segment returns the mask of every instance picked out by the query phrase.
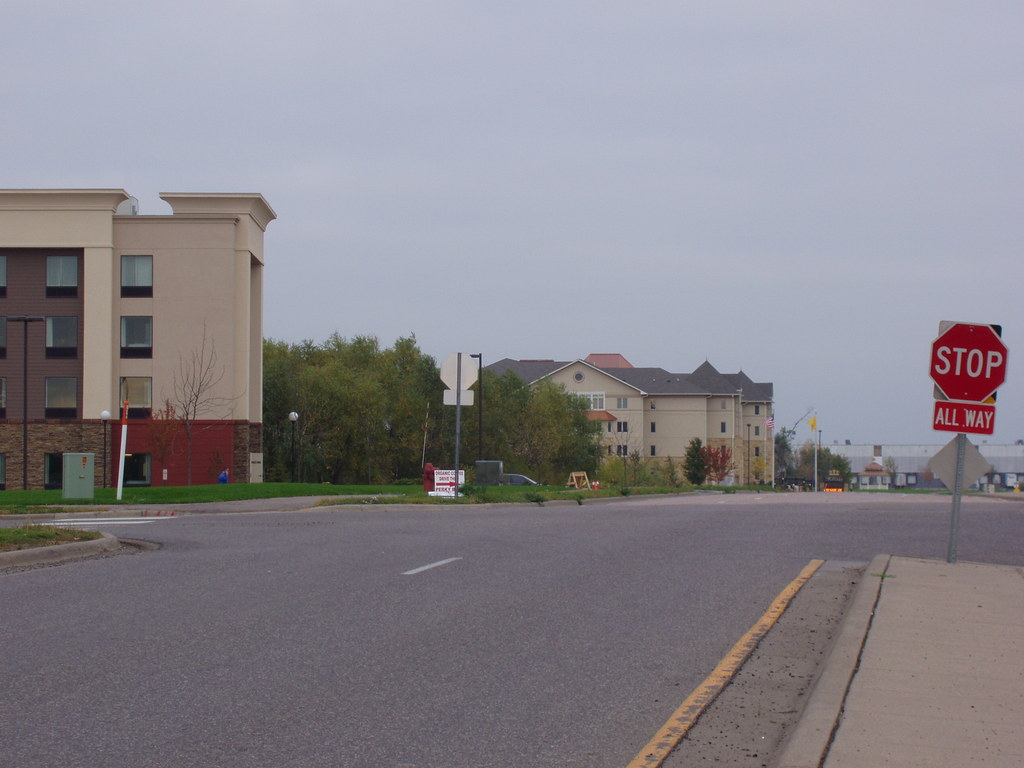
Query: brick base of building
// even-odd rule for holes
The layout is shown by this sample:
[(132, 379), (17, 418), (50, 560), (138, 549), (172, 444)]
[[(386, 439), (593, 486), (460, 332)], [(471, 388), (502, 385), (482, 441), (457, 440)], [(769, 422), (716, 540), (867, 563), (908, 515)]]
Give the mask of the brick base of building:
[[(262, 455), (262, 424), (241, 421), (200, 421), (192, 426), (191, 441), (183, 425), (177, 425), (164, 452), (154, 442), (150, 433), (153, 422), (146, 420), (128, 422), (127, 454), (150, 454), (150, 485), (188, 485), (191, 473), (191, 485), (214, 484), (222, 470), (228, 469), (231, 482), (259, 482), (261, 477), (250, 478), (251, 457)], [(62, 478), (46, 478), (47, 454), (90, 453), (94, 455), (94, 482), (96, 488), (116, 486), (120, 459), (122, 428), (119, 422), (30, 420), (28, 424), (28, 488), (58, 487)], [(23, 485), (23, 423), (19, 420), (1, 420), (0, 425), (0, 454), (4, 458), (5, 476), (0, 478), (7, 489), (21, 489)]]

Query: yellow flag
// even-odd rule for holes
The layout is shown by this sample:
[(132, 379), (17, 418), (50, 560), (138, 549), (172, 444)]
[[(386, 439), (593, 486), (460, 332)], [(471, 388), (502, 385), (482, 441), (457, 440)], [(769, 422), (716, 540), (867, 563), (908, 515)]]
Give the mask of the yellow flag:
[(815, 414), (808, 422), (812, 432), (817, 430), (817, 418)]

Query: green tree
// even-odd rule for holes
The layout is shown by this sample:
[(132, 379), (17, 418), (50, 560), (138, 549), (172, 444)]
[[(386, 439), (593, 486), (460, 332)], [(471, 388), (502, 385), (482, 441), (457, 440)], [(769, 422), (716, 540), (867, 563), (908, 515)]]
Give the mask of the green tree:
[(689, 443), (684, 456), (683, 471), (684, 475), (689, 483), (693, 485), (702, 485), (707, 477), (707, 468), (702, 450), (703, 446), (701, 439), (695, 437)]
[(295, 426), (301, 479), (322, 482), (384, 482), (419, 475), (424, 451), (424, 427), (428, 410), (440, 411), (441, 387), (434, 361), (417, 348), (414, 337), (400, 338), (391, 349), (383, 349), (373, 337), (357, 337), (348, 341), (335, 333), (320, 346), (308, 341), (296, 346), (272, 341), (264, 342), (264, 420), (265, 466), (268, 479), (284, 479), (290, 476), (292, 423), (286, 417), (292, 409), (300, 414)]
[[(545, 379), (532, 386), (509, 371), (499, 378), (485, 369), (483, 373), (484, 403), (484, 457), (502, 461), (506, 472), (520, 472), (546, 482), (562, 483), (571, 471), (593, 472), (598, 465), (600, 425), (588, 419), (589, 405), (586, 400), (565, 391), (563, 387)], [(468, 457), (476, 455), (478, 448), (478, 430), (467, 427), (464, 410), (463, 448), (462, 454)], [(449, 418), (445, 427), (453, 430)]]
[[(819, 488), (823, 487), (824, 480), (829, 474), (831, 470), (836, 470), (848, 483), (852, 476), (852, 472), (848, 459), (840, 455), (832, 453), (828, 447), (821, 447), (818, 451), (818, 470), (817, 479)], [(810, 485), (814, 485), (814, 463), (815, 445), (813, 441), (808, 440), (798, 450), (796, 456), (796, 476)]]
[[(398, 339), (391, 348), (382, 348), (374, 337), (356, 337), (348, 340), (335, 333), (322, 344), (290, 345), (273, 341), (264, 342), (264, 435), (265, 473), (268, 479), (290, 478), (292, 428), (296, 430), (300, 477), (309, 481), (374, 483), (419, 476), (425, 460), (442, 467), (454, 461), (454, 408), (442, 406), (443, 387), (435, 361), (420, 351), (413, 336)], [(599, 424), (588, 419), (588, 402), (547, 381), (531, 386), (510, 373), (500, 378), (484, 370), (485, 407), (484, 456), (505, 461), (506, 472), (523, 472), (543, 481), (562, 482), (570, 471), (594, 471), (599, 455)], [(470, 466), (479, 449), (472, 408), (463, 409), (462, 447), (463, 467)], [(293, 428), (286, 415), (293, 410), (300, 414)]]
[(793, 442), (796, 432), (794, 428), (781, 427), (774, 435), (775, 458), (776, 464), (776, 471), (777, 477), (784, 482), (787, 475), (793, 468), (795, 457), (794, 453)]

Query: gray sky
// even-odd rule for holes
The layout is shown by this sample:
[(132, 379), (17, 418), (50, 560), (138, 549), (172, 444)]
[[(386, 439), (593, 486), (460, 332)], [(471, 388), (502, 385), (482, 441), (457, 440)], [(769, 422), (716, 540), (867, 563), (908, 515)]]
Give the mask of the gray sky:
[(483, 352), (485, 363), (505, 357), (572, 359), (594, 352), (619, 352), (636, 365), (688, 372), (704, 362), (775, 384), (777, 424), (788, 427), (813, 405), (825, 443), (946, 442), (953, 434), (931, 431), (930, 347), (941, 319), (1002, 323), (1010, 358), (991, 443), (1024, 439), (1022, 217), (1024, 118), (1024, 4), (1017, 2), (561, 2), (219, 1), (66, 3), (53, 0), (6, 0), (0, 19), (3, 58), (0, 187), (119, 187), (139, 198), (143, 214), (170, 213), (159, 192), (262, 192), (279, 215), (267, 235), (265, 335), (288, 341), (374, 334), (384, 346), (409, 333), (439, 361), (452, 351)]

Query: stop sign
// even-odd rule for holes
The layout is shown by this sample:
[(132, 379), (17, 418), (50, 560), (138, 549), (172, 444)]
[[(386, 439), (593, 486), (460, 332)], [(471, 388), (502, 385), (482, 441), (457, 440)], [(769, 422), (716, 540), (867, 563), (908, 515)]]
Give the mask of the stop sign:
[(981, 402), (992, 396), (1005, 380), (1007, 349), (998, 335), (997, 326), (982, 324), (950, 323), (932, 343), (930, 370), (931, 377), (947, 399), (974, 402)]

